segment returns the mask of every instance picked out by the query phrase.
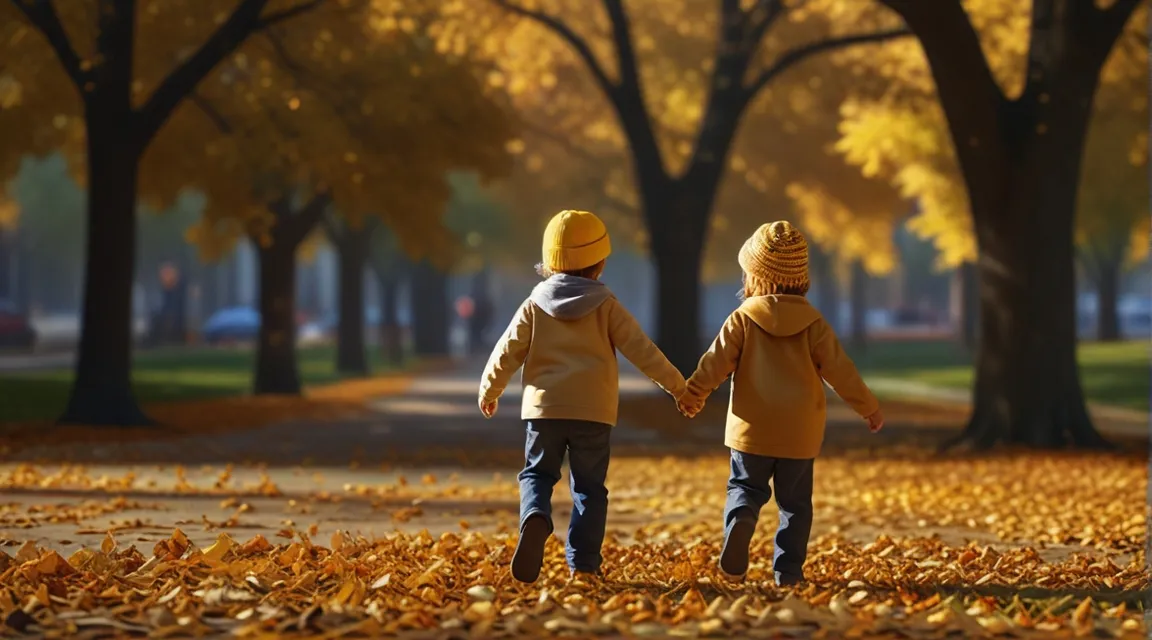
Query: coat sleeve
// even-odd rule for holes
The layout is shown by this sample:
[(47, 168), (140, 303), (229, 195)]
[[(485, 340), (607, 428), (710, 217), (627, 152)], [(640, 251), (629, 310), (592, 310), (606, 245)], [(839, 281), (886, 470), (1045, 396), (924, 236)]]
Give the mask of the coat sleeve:
[(745, 337), (745, 323), (739, 312), (734, 312), (728, 318), (707, 352), (700, 358), (697, 368), (688, 381), (688, 393), (695, 399), (705, 399), (736, 370), (742, 350)]
[(862, 417), (867, 417), (879, 409), (879, 402), (864, 382), (853, 362), (845, 352), (830, 325), (825, 320), (821, 319), (812, 325), (812, 357), (820, 376), (835, 390), (838, 395)]
[(531, 342), (533, 323), (533, 315), (530, 301), (526, 301), (517, 311), (510, 324), (496, 345), (485, 367), (480, 386), (479, 395), (483, 400), (492, 401), (497, 399), (502, 395), (512, 376), (522, 365), (527, 355)]
[(685, 381), (681, 372), (672, 365), (657, 346), (652, 342), (632, 315), (614, 298), (606, 303), (611, 305), (609, 316), (609, 336), (615, 348), (645, 375), (674, 397), (679, 398), (685, 390)]

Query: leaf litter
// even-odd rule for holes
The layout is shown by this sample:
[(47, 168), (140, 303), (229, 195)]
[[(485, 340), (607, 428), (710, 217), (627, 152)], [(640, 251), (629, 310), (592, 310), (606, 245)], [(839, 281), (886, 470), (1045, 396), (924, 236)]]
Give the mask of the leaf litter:
[[(0, 628), (52, 638), (90, 634), (173, 636), (228, 633), (240, 637), (537, 637), (541, 635), (628, 637), (1145, 637), (1142, 602), (1150, 587), (1145, 558), (1144, 464), (1119, 457), (1069, 454), (960, 460), (833, 458), (817, 462), (815, 505), (820, 532), (810, 542), (806, 586), (780, 590), (771, 581), (773, 509), (765, 509), (753, 546), (753, 561), (745, 581), (732, 584), (716, 573), (726, 466), (718, 457), (614, 460), (610, 481), (614, 525), (603, 547), (605, 576), (598, 580), (570, 580), (559, 540), (550, 540), (540, 582), (529, 586), (512, 582), (507, 570), (516, 536), (470, 529), (463, 521), (459, 531), (402, 533), (371, 537), (339, 532), (324, 544), (315, 543), (317, 528), (288, 526), (273, 541), (261, 535), (236, 539), (224, 532), (201, 548), (179, 529), (147, 550), (123, 545), (109, 533), (98, 547), (67, 554), (24, 540), (13, 553), (0, 552)], [(421, 481), (347, 485), (340, 491), (290, 500), (413, 498), (413, 507), (395, 511), (385, 530), (401, 521), (420, 524), (420, 501), (439, 496), (478, 501), (515, 498), (515, 485), (499, 476), (484, 484), (415, 474)], [(0, 486), (50, 487), (83, 486), (114, 492), (133, 488), (134, 477), (91, 479), (82, 468), (70, 468), (50, 474), (29, 465), (0, 476)], [(106, 509), (91, 500), (70, 516), (63, 507), (0, 510), (6, 530), (27, 518), (33, 528), (53, 517), (77, 519), (141, 506), (116, 496)], [(212, 487), (193, 487), (179, 471), (176, 483), (188, 493), (231, 496), (220, 507), (240, 510), (242, 495), (278, 496), (282, 493), (266, 474), (254, 487), (233, 487), (227, 469)], [(628, 525), (628, 514), (645, 514)]]

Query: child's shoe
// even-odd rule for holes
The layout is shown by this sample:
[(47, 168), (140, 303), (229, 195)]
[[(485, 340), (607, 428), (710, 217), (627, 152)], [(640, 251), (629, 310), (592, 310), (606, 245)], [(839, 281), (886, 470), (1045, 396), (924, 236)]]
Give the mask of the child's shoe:
[(551, 533), (551, 527), (547, 519), (540, 515), (532, 515), (524, 522), (511, 564), (511, 573), (516, 580), (527, 583), (533, 583), (538, 579), (542, 566), (546, 542)]
[(748, 569), (750, 542), (755, 530), (755, 520), (741, 518), (734, 520), (725, 538), (719, 561), (719, 568), (728, 580), (737, 581), (742, 580)]
[(799, 587), (805, 585), (805, 578), (801, 575), (786, 574), (776, 571), (774, 573), (776, 585), (782, 587)]

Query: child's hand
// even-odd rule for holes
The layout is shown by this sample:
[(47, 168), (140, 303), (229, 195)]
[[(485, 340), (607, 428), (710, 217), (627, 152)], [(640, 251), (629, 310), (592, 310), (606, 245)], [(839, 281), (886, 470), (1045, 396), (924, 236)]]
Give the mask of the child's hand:
[(868, 424), (870, 432), (875, 433), (879, 432), (884, 427), (884, 418), (881, 410), (877, 409), (875, 412), (865, 418)]
[(498, 400), (487, 400), (483, 397), (479, 397), (478, 404), (481, 412), (485, 418), (490, 419), (496, 414), (498, 407)]
[(702, 409), (704, 405), (704, 400), (689, 397), (687, 394), (677, 400), (677, 407), (681, 414), (689, 418), (694, 418)]

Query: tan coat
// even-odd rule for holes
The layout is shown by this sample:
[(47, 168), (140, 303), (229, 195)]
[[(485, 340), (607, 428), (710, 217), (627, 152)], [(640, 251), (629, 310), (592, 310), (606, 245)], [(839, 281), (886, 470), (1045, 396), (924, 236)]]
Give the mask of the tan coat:
[(522, 419), (572, 419), (615, 425), (618, 411), (618, 377), (617, 350), (641, 371), (674, 397), (681, 397), (686, 387), (685, 379), (647, 336), (634, 318), (614, 296), (608, 295), (593, 310), (577, 318), (559, 319), (550, 315), (529, 298), (519, 309), (511, 324), (495, 348), (484, 371), (479, 392), (482, 399), (490, 401), (500, 397), (516, 370), (523, 366)]
[(704, 399), (729, 376), (733, 378), (725, 438), (725, 445), (740, 452), (779, 458), (808, 459), (818, 456), (824, 438), (826, 414), (825, 381), (861, 416), (869, 416), (879, 408), (879, 403), (863, 381), (851, 359), (846, 355), (832, 329), (817, 310), (802, 296), (771, 295), (749, 298), (730, 316), (688, 383), (687, 398)]

